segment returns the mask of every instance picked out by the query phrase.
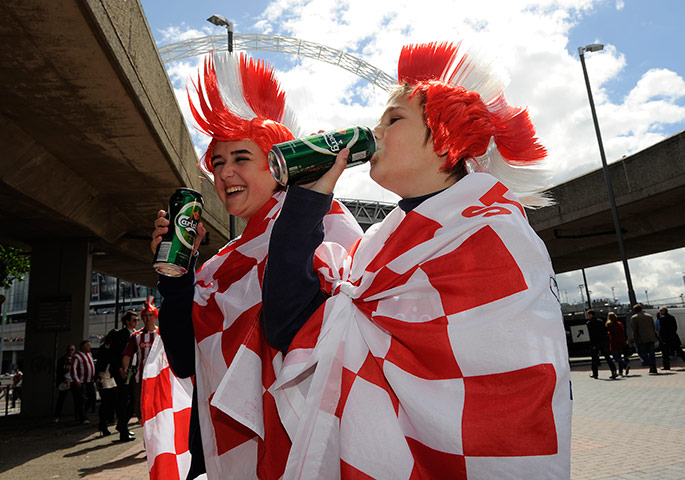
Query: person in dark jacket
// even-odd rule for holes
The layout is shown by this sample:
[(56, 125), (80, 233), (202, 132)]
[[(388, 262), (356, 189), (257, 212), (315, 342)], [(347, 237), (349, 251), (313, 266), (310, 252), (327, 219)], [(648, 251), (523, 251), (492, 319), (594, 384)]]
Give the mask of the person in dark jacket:
[(590, 339), (592, 363), (592, 372), (590, 377), (598, 379), (598, 370), (600, 362), (600, 354), (602, 354), (611, 371), (611, 379), (617, 378), (618, 374), (614, 363), (610, 356), (609, 337), (604, 322), (596, 316), (594, 310), (588, 310), (587, 315), (588, 319), (586, 323)]
[(682, 348), (680, 339), (677, 333), (677, 323), (676, 318), (669, 314), (667, 307), (663, 307), (658, 310), (657, 319), (659, 327), (659, 338), (662, 354), (663, 366), (663, 370), (670, 370), (670, 357), (673, 353), (678, 356), (685, 362), (685, 353)]
[(71, 377), (70, 373), (72, 358), (76, 351), (76, 348), (74, 344), (69, 344), (66, 349), (66, 353), (58, 359), (56, 367), (56, 386), (58, 390), (58, 398), (54, 415), (54, 422), (59, 422), (61, 416), (64, 403), (67, 395), (70, 391), (71, 383)]
[(135, 330), (139, 319), (137, 314), (130, 310), (124, 313), (122, 320), (124, 327), (117, 331), (112, 340), (109, 372), (117, 383), (116, 404), (117, 425), (115, 429), (119, 432), (121, 441), (129, 441), (133, 440), (134, 434), (128, 428), (128, 423), (133, 414), (133, 399), (127, 372), (123, 370), (122, 363), (123, 354), (129, 339)]
[(649, 374), (658, 374), (656, 367), (655, 350), (654, 344), (658, 339), (658, 334), (655, 325), (654, 320), (652, 316), (644, 312), (641, 304), (636, 304), (633, 308), (634, 314), (631, 318), (631, 328), (633, 333), (633, 337), (639, 354), (646, 362), (650, 369)]
[(627, 376), (629, 372), (629, 356), (627, 348), (627, 342), (625, 330), (622, 322), (619, 321), (615, 312), (609, 312), (606, 323), (606, 327), (609, 338), (609, 348), (615, 362), (618, 363), (619, 369), (619, 375), (623, 376)]
[(108, 430), (107, 425), (113, 421), (116, 402), (117, 397), (116, 382), (110, 373), (111, 354), (112, 342), (118, 330), (112, 329), (107, 334), (104, 339), (103, 344), (99, 347), (96, 359), (96, 378), (98, 390), (100, 394), (101, 402), (98, 412), (99, 420), (98, 429), (102, 436), (108, 436), (112, 433)]

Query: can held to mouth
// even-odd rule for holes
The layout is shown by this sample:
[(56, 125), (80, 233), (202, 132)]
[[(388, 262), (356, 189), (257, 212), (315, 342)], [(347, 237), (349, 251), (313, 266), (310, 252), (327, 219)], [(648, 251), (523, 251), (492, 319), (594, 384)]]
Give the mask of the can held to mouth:
[(330, 131), (276, 144), (271, 149), (268, 154), (268, 162), (272, 174), (278, 183), (284, 186), (288, 185), (308, 183), (317, 180), (334, 164), (337, 154), (344, 148), (349, 148), (350, 152), (347, 162), (347, 168), (361, 164), (371, 159), (376, 150), (376, 142), (372, 131), (367, 127), (354, 126), (344, 129)]
[(200, 193), (188, 188), (180, 188), (170, 197), (167, 217), (170, 221), (168, 232), (162, 236), (162, 242), (158, 245), (154, 259), (153, 266), (159, 274), (172, 277), (179, 277), (188, 272), (193, 244), (198, 233), (198, 225), (201, 218), (203, 207), (203, 199)]

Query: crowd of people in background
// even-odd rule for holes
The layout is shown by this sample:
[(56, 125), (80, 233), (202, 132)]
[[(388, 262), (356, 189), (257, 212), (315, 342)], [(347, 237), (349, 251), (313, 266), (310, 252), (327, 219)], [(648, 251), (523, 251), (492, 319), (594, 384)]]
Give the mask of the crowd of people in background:
[[(91, 341), (83, 340), (79, 343), (78, 350), (74, 344), (67, 345), (65, 354), (57, 360), (55, 372), (57, 398), (53, 421), (57, 423), (63, 420), (63, 411), (67, 396), (71, 393), (73, 401), (74, 419), (79, 424), (87, 425), (91, 423), (88, 417), (89, 413), (95, 413), (97, 394), (101, 397), (98, 412), (98, 430), (102, 437), (112, 435), (107, 426), (115, 424), (121, 441), (134, 441), (134, 434), (129, 428), (129, 422), (134, 415), (140, 422), (140, 387), (143, 367), (157, 331), (157, 310), (152, 304), (152, 298), (147, 303), (140, 313), (144, 323), (143, 328), (137, 329), (139, 314), (131, 310), (125, 312), (121, 318), (122, 328), (110, 330), (105, 336), (94, 357), (91, 352)], [(14, 388), (17, 399), (21, 394), (21, 373), (15, 378), (19, 386)]]
[(628, 376), (630, 369), (630, 358), (634, 349), (637, 353), (643, 366), (649, 366), (649, 374), (655, 375), (659, 373), (657, 369), (656, 348), (657, 342), (662, 354), (663, 365), (661, 370), (671, 370), (671, 355), (679, 356), (685, 363), (685, 353), (682, 348), (682, 344), (677, 332), (677, 321), (668, 311), (667, 307), (661, 307), (658, 311), (656, 321), (650, 314), (645, 312), (641, 304), (635, 304), (633, 308), (633, 314), (630, 318), (630, 333), (632, 333), (632, 342), (628, 341), (628, 332), (624, 323), (619, 320), (615, 312), (609, 312), (605, 321), (597, 317), (593, 310), (588, 310), (586, 324), (590, 340), (591, 366), (592, 371), (590, 377), (595, 379), (599, 378), (600, 355), (603, 357), (611, 373), (610, 378), (615, 379), (620, 376)]

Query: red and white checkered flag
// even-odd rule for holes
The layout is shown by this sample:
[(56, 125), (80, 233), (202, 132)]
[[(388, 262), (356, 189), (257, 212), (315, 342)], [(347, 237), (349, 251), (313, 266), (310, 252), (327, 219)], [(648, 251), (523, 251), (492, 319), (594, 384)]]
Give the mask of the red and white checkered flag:
[[(196, 275), (197, 284), (193, 312), (193, 322), (196, 341), (196, 375), (199, 415), (208, 477), (225, 479), (280, 478), (284, 470), (290, 446), (290, 441), (279, 419), (274, 399), (268, 389), (274, 382), (282, 360), (282, 354), (267, 344), (260, 325), (261, 287), (271, 230), (286, 195), (280, 191), (259, 212), (252, 216), (241, 237), (228, 245), (203, 265)], [(362, 232), (354, 218), (342, 204), (334, 201), (331, 209), (324, 219), (325, 240), (335, 243), (340, 251), (347, 249), (362, 236)]]
[(427, 478), (490, 479), (495, 478), (570, 478), (571, 401), (568, 356), (555, 279), (544, 244), (528, 224), (523, 207), (505, 187), (489, 174), (470, 174), (444, 192), (428, 199), (407, 215), (398, 208), (366, 234), (349, 255), (341, 255), (337, 248), (328, 248), (329, 259), (320, 251), (317, 266), (326, 287), (332, 295), (297, 335), (278, 372), (277, 380), (268, 390), (276, 402), (280, 417), (292, 443), (283, 479), (334, 478), (418, 479)]
[(191, 457), (188, 446), (188, 436), (192, 396), (192, 382), (191, 378), (179, 379), (170, 369), (163, 342), (160, 335), (156, 335), (144, 368), (141, 398), (141, 412), (149, 474), (151, 479), (166, 480), (185, 479), (189, 470)]

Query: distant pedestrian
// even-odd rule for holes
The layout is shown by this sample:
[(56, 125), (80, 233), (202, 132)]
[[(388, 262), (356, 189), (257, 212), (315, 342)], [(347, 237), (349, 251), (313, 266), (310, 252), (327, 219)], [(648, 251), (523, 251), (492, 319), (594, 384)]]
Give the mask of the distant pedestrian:
[(627, 349), (627, 345), (626, 334), (623, 323), (619, 321), (617, 315), (613, 312), (609, 312), (607, 320), (605, 325), (609, 336), (609, 348), (615, 362), (618, 363), (619, 375), (623, 376), (627, 376), (629, 372), (629, 357)]
[(586, 323), (590, 339), (592, 366), (592, 374), (589, 376), (596, 379), (598, 378), (598, 370), (600, 362), (600, 353), (604, 356), (605, 360), (611, 371), (610, 379), (615, 379), (618, 375), (616, 371), (616, 367), (611, 358), (609, 346), (609, 337), (603, 321), (595, 316), (594, 310), (588, 310), (587, 315), (588, 319)]
[(70, 372), (72, 380), (71, 385), (71, 389), (74, 400), (74, 406), (76, 421), (86, 425), (90, 423), (87, 417), (86, 413), (95, 401), (96, 395), (94, 382), (95, 370), (94, 362), (91, 353), (91, 344), (89, 340), (83, 340), (79, 345), (79, 352), (75, 353), (73, 358)]
[(132, 358), (136, 359), (135, 367), (129, 383), (133, 393), (133, 400), (134, 414), (142, 424), (141, 405), (141, 389), (143, 374), (143, 370), (156, 335), (158, 334), (158, 329), (156, 325), (156, 321), (158, 317), (158, 310), (152, 303), (155, 297), (149, 297), (144, 308), (141, 312), (141, 317), (145, 326), (133, 334), (130, 338), (123, 354), (122, 361), (122, 367), (124, 371), (128, 371), (131, 364)]
[(118, 330), (112, 329), (105, 337), (103, 343), (98, 350), (96, 366), (97, 385), (101, 400), (100, 406), (98, 412), (99, 421), (98, 425), (98, 429), (102, 436), (108, 436), (112, 433), (107, 429), (108, 423), (113, 423), (116, 400), (116, 382), (110, 373), (111, 351), (112, 341)]
[(117, 418), (117, 423), (116, 430), (119, 432), (121, 441), (130, 441), (134, 440), (134, 434), (128, 428), (128, 423), (133, 414), (133, 405), (132, 390), (130, 387), (130, 380), (131, 374), (123, 368), (122, 363), (124, 352), (130, 338), (135, 331), (139, 319), (137, 314), (133, 311), (129, 310), (124, 313), (122, 319), (123, 327), (113, 336), (111, 348), (111, 355), (110, 372), (117, 384), (116, 412)]
[(61, 416), (64, 403), (67, 395), (71, 389), (71, 372), (70, 374), (72, 360), (76, 350), (75, 344), (69, 344), (66, 348), (66, 353), (58, 359), (56, 366), (56, 386), (58, 390), (58, 398), (54, 414), (54, 422), (59, 422)]
[(17, 368), (16, 368), (14, 373), (12, 387), (12, 408), (16, 408), (16, 400), (21, 398), (22, 394), (23, 377), (23, 373)]
[(670, 370), (670, 355), (674, 354), (678, 356), (685, 362), (685, 354), (681, 346), (681, 341), (677, 333), (677, 322), (675, 318), (669, 314), (667, 307), (661, 307), (658, 312), (657, 317), (660, 346), (662, 352), (663, 370)]
[(636, 304), (633, 308), (634, 314), (631, 318), (631, 326), (635, 343), (639, 354), (641, 358), (646, 361), (650, 369), (649, 374), (657, 374), (654, 342), (657, 342), (658, 336), (653, 317), (643, 311), (641, 304)]

